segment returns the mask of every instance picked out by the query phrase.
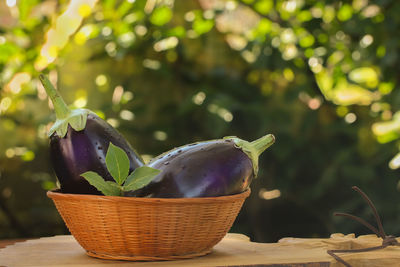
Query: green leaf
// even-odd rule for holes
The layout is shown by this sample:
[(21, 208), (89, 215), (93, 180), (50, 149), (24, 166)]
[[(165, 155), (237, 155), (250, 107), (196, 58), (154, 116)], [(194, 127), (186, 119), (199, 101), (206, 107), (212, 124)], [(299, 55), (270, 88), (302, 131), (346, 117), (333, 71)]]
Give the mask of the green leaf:
[(29, 16), (31, 10), (36, 6), (39, 1), (37, 0), (20, 0), (22, 1), (18, 1), (19, 19), (21, 21), (27, 20), (28, 19), (33, 17)]
[(308, 34), (306, 34), (302, 37), (300, 38), (299, 42), (300, 46), (305, 47), (303, 48), (309, 47), (313, 45), (315, 41), (315, 39), (313, 35), (306, 33)]
[(19, 48), (15, 45), (10, 43), (3, 43), (5, 44), (0, 44), (0, 63), (5, 63), (10, 60), (10, 58), (21, 52)]
[(271, 11), (274, 6), (274, 4), (272, 0), (259, 0), (254, 6), (255, 10), (264, 15), (266, 15)]
[(304, 10), (302, 11), (297, 14), (297, 18), (300, 22), (304, 22), (309, 21), (312, 19), (313, 19), (312, 13), (308, 10)]
[(212, 29), (214, 25), (214, 21), (210, 20), (206, 20), (198, 19), (193, 22), (193, 29), (196, 33), (200, 35), (208, 32)]
[(171, 9), (165, 5), (154, 10), (150, 18), (151, 23), (157, 26), (161, 26), (167, 23), (171, 20), (173, 15)]
[(114, 179), (117, 183), (117, 184), (122, 185), (127, 177), (129, 172), (129, 168), (130, 164), (129, 159), (125, 152), (120, 148), (114, 145), (110, 142), (106, 156), (106, 162), (107, 168), (110, 173)]
[(377, 86), (379, 82), (379, 79), (378, 74), (375, 69), (368, 67), (361, 67), (353, 70), (349, 73), (349, 79), (357, 83), (365, 85), (370, 88), (373, 88)]
[(115, 191), (116, 195), (121, 196), (122, 196), (122, 192), (123, 192), (122, 186), (119, 185), (113, 181), (106, 181), (107, 185), (111, 188), (109, 189)]
[(123, 190), (126, 191), (131, 191), (139, 189), (145, 186), (151, 182), (155, 176), (159, 174), (162, 171), (146, 166), (141, 166), (143, 167), (136, 168), (129, 176), (126, 180), (125, 185), (124, 183)]
[(116, 186), (111, 185), (109, 182), (104, 181), (104, 179), (98, 174), (94, 172), (90, 171), (89, 171), (82, 174), (80, 175), (83, 177), (93, 186), (105, 195), (108, 196), (119, 196), (121, 195), (121, 191), (114, 182), (110, 182), (112, 183), (116, 185)]
[(179, 26), (175, 27), (169, 30), (167, 33), (168, 36), (175, 36), (179, 38), (181, 38), (185, 37), (186, 31), (184, 27), (182, 26)]
[(337, 14), (337, 16), (340, 21), (344, 21), (348, 20), (352, 17), (353, 13), (353, 8), (348, 4), (344, 4), (339, 10)]

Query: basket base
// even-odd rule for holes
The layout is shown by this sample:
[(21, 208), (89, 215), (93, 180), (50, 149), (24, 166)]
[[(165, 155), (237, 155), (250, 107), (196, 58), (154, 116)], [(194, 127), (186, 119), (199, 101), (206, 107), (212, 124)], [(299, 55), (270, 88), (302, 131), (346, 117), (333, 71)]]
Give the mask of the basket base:
[(119, 255), (101, 254), (93, 252), (87, 251), (86, 252), (87, 255), (93, 257), (102, 259), (115, 260), (137, 261), (164, 261), (171, 260), (188, 259), (203, 256), (208, 254), (211, 253), (212, 249), (208, 250), (205, 250), (200, 252), (187, 254), (183, 255), (174, 255), (161, 257), (155, 256), (143, 256), (137, 255), (133, 256), (125, 255)]

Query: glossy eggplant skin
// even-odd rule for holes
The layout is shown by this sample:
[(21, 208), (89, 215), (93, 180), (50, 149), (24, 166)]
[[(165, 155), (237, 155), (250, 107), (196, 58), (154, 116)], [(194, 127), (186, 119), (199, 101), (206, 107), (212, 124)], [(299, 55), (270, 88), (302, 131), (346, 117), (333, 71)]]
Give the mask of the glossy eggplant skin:
[(87, 182), (80, 174), (89, 171), (93, 171), (99, 174), (107, 181), (112, 181), (113, 179), (106, 167), (105, 159), (107, 150), (110, 142), (124, 150), (127, 154), (130, 161), (130, 172), (136, 168), (144, 165), (142, 160), (118, 131), (95, 114), (92, 113), (88, 115), (85, 128), (81, 131), (77, 131), (68, 126), (68, 130), (66, 136), (61, 138), (54, 132), (50, 138), (50, 156), (54, 170), (60, 183), (62, 193), (89, 194), (101, 194), (98, 190)]
[(221, 139), (191, 144), (177, 148), (158, 156), (148, 163), (148, 166), (161, 170), (161, 172), (150, 184), (143, 188), (133, 192), (128, 192), (125, 196), (164, 198), (182, 198), (205, 197), (212, 197), (235, 194), (245, 191), (249, 186), (254, 176), (252, 161), (249, 158), (241, 149), (237, 148), (232, 140), (227, 139), (223, 140)]

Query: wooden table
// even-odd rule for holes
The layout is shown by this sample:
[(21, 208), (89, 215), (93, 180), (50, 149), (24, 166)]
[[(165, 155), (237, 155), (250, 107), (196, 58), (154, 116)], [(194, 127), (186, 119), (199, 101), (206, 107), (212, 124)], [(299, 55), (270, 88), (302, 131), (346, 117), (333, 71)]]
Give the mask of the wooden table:
[[(286, 266), (306, 267), (323, 266), (329, 266), (336, 267), (343, 266), (326, 253), (326, 249), (358, 248), (379, 245), (382, 241), (374, 235), (363, 236), (356, 238), (352, 235), (337, 234), (328, 239), (313, 239), (285, 238), (276, 243), (260, 243), (250, 242), (246, 236), (238, 234), (228, 234), (221, 242), (216, 245), (211, 253), (205, 256), (186, 260), (149, 262), (135, 262), (103, 260), (87, 256), (84, 251), (71, 235), (48, 237), (18, 242), (0, 250), (0, 266), (52, 266), (56, 267), (101, 266), (192, 266)], [(400, 247), (388, 247), (380, 251), (349, 254), (343, 255), (343, 258), (349, 261), (353, 267), (400, 266)]]
[(27, 240), (26, 238), (23, 238), (19, 239), (13, 239), (1, 240), (0, 238), (0, 249), (5, 248), (5, 247), (13, 244), (18, 242), (22, 242)]

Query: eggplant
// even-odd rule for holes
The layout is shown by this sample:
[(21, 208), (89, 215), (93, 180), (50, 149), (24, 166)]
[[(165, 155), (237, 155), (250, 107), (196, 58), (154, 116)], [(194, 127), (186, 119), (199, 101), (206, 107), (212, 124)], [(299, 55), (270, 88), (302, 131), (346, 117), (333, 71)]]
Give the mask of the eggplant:
[(142, 159), (136, 152), (125, 138), (113, 127), (90, 110), (86, 109), (69, 109), (68, 107), (58, 92), (44, 75), (40, 75), (39, 77), (47, 93), (53, 104), (57, 119), (49, 132), (50, 144), (50, 155), (53, 168), (60, 184), (61, 192), (65, 193), (86, 194), (92, 194), (101, 195), (101, 193), (84, 178), (80, 175), (88, 171), (95, 172), (102, 176), (106, 181), (114, 181), (106, 166), (105, 158), (110, 142), (124, 150), (128, 156), (130, 163), (130, 173), (135, 169), (145, 164)]
[(145, 187), (136, 191), (125, 193), (125, 196), (163, 198), (182, 198), (205, 197), (212, 197), (235, 194), (243, 192), (248, 189), (253, 178), (257, 177), (258, 169), (258, 159), (260, 154), (266, 149), (274, 143), (275, 139), (272, 134), (268, 134), (252, 142), (249, 142), (236, 137), (228, 137), (221, 139), (201, 142), (190, 144), (173, 149), (158, 156), (150, 161), (147, 166), (161, 170), (161, 172)]

